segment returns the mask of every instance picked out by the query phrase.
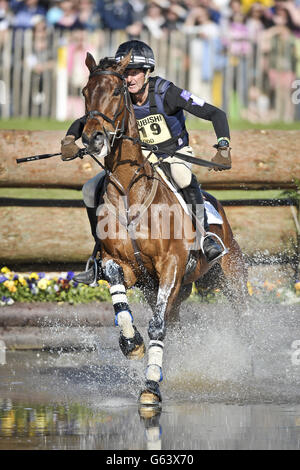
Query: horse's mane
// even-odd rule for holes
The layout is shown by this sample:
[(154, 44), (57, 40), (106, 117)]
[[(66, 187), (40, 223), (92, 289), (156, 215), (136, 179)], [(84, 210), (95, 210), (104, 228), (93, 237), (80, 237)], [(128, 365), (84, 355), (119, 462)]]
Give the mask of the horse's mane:
[(106, 58), (101, 59), (98, 64), (97, 66), (97, 70), (107, 70), (105, 69), (111, 68), (116, 69), (118, 65), (118, 63), (115, 59), (108, 57), (104, 57)]

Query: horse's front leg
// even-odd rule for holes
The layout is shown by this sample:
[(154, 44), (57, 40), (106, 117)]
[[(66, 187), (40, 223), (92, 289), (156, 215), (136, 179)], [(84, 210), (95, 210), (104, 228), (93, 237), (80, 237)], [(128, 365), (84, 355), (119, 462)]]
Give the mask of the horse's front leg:
[(133, 323), (133, 317), (129, 307), (124, 282), (124, 275), (122, 267), (112, 260), (106, 262), (104, 270), (106, 280), (110, 283), (110, 292), (115, 312), (115, 325), (120, 327), (119, 345), (122, 352), (128, 359), (141, 359), (145, 353), (145, 345), (142, 337)]
[(159, 385), (163, 378), (162, 371), (164, 340), (166, 333), (166, 323), (171, 313), (179, 292), (181, 283), (181, 279), (178, 275), (176, 265), (172, 267), (171, 262), (162, 275), (158, 290), (156, 306), (152, 318), (150, 319), (148, 331), (149, 336), (148, 361), (146, 372), (146, 379), (145, 386), (140, 395), (139, 401), (141, 405), (158, 405), (161, 400)]

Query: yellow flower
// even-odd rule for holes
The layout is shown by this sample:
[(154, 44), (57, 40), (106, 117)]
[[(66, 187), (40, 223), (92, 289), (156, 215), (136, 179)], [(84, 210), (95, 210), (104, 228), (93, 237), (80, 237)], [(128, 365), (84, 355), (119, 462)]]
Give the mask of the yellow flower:
[(1, 270), (2, 273), (7, 274), (5, 273), (10, 273), (11, 272), (9, 268), (5, 267), (4, 266)]
[(294, 286), (296, 291), (300, 291), (300, 281), (296, 282)]
[(27, 284), (27, 283), (24, 277), (23, 276), (19, 276), (18, 281), (22, 286), (26, 286)]
[(191, 295), (196, 295), (198, 294), (198, 290), (194, 282), (192, 285), (192, 288)]
[(10, 281), (8, 280), (4, 282), (4, 286), (11, 292), (13, 293), (16, 292), (17, 289), (13, 281)]
[(247, 283), (248, 292), (251, 297), (253, 294), (253, 288), (249, 280)]
[(98, 281), (98, 283), (99, 285), (104, 287), (108, 287), (108, 285), (107, 281), (101, 279), (101, 280)]
[(38, 274), (34, 272), (29, 276), (30, 279), (34, 279), (38, 280), (39, 278)]
[(43, 278), (39, 280), (37, 284), (38, 288), (42, 289), (40, 290), (44, 290), (48, 287), (49, 283), (49, 280), (45, 278)]

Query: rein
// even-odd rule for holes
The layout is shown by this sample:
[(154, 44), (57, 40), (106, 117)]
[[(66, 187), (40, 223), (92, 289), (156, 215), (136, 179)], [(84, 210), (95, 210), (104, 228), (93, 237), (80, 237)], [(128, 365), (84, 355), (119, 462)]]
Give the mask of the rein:
[[(108, 70), (99, 70), (97, 66), (90, 74), (89, 78), (96, 76), (106, 75), (109, 76), (115, 76), (121, 80), (122, 80), (122, 86), (120, 89), (121, 94), (117, 110), (112, 119), (98, 110), (89, 111), (86, 115), (87, 119), (97, 118), (98, 116), (102, 118), (113, 126), (114, 130), (113, 132), (107, 131), (103, 125), (107, 138), (109, 133), (114, 135), (112, 147), (115, 139), (127, 139), (135, 141), (136, 139), (124, 135), (125, 129), (125, 125), (128, 115), (131, 111), (130, 106), (131, 102), (127, 86), (125, 77), (116, 71)], [(118, 165), (123, 164), (129, 164), (132, 166), (138, 166), (126, 190), (114, 175), (108, 170), (105, 167), (94, 155), (91, 155), (94, 160), (105, 170), (108, 177), (114, 185), (127, 200), (129, 196), (129, 192), (135, 182), (144, 176), (149, 179), (154, 177), (138, 173), (145, 167), (145, 161), (140, 165), (138, 162), (130, 160), (125, 160), (118, 162)], [(122, 123), (120, 128), (117, 120), (124, 110), (128, 111), (126, 112), (123, 117)], [(122, 96), (124, 100), (123, 107), (121, 104)]]

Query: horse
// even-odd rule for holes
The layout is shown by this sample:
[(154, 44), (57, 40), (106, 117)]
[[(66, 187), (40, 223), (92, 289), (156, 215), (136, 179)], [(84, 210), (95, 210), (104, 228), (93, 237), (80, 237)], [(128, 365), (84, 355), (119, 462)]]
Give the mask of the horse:
[[(162, 379), (162, 367), (164, 340), (168, 328), (178, 321), (181, 303), (190, 296), (193, 282), (202, 278), (212, 267), (201, 252), (196, 256), (193, 268), (189, 268), (195, 232), (190, 215), (186, 213), (173, 193), (143, 154), (136, 119), (124, 76), (125, 71), (130, 61), (130, 53), (118, 63), (106, 57), (97, 65), (92, 55), (88, 52), (85, 63), (89, 71), (88, 81), (82, 92), (85, 99), (86, 121), (82, 134), (82, 142), (91, 156), (103, 157), (106, 176), (102, 208), (106, 206), (106, 212), (98, 211), (97, 233), (101, 232), (101, 258), (102, 274), (108, 282), (115, 314), (115, 324), (120, 327), (119, 345), (123, 354), (130, 359), (141, 359), (145, 353), (144, 340), (135, 325), (127, 299), (126, 290), (135, 286), (140, 287), (153, 312), (148, 327), (149, 344), (144, 386), (139, 393), (139, 406), (161, 406), (162, 399), (159, 386)], [(233, 235), (223, 207), (217, 201), (217, 208), (223, 220), (223, 225), (210, 225), (210, 231), (220, 238), (229, 252), (216, 262), (226, 280), (227, 294), (233, 303), (241, 305), (247, 297), (246, 277), (247, 273), (241, 250)], [(168, 223), (169, 235), (164, 234), (166, 218), (158, 211), (162, 207), (171, 209)], [(174, 236), (179, 224), (184, 228), (184, 236)], [(115, 230), (105, 230), (113, 220)], [(135, 236), (139, 224), (139, 237)]]

